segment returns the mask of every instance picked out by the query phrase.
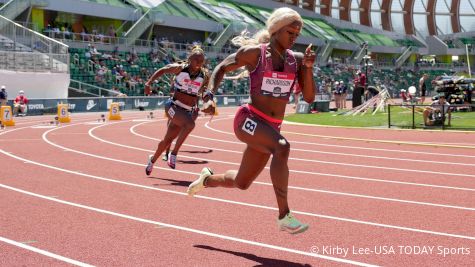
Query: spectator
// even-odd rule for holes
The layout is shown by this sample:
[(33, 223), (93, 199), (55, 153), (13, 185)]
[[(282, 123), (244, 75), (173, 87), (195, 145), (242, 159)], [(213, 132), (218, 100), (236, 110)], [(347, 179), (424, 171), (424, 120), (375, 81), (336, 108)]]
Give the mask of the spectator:
[(343, 81), (344, 80), (341, 80), (339, 85), (341, 86), (339, 87), (340, 93), (340, 108), (345, 109), (346, 109), (346, 103), (347, 91), (347, 87)]
[(94, 45), (90, 45), (89, 50), (89, 54), (90, 52), (91, 56), (97, 55), (101, 55), (100, 51), (99, 53), (98, 51), (95, 47)]
[(341, 96), (340, 85), (338, 81), (335, 81), (334, 85), (333, 96), (334, 94), (335, 105), (337, 109), (341, 109), (343, 107), (340, 107), (341, 99), (340, 100)]
[(437, 100), (433, 101), (430, 106), (425, 109), (423, 113), (424, 122), (426, 126), (439, 126), (444, 125), (446, 117), (448, 117), (448, 126), (451, 126), (451, 113), (450, 104), (446, 100), (444, 94), (440, 94)]
[(421, 99), (421, 103), (424, 104), (427, 89), (426, 85), (426, 81), (428, 77), (428, 74), (424, 73), (422, 77), (420, 78), (419, 83), (419, 87)]
[(0, 95), (0, 106), (6, 106), (7, 104), (8, 95), (6, 89), (5, 85), (3, 85), (1, 86)]
[[(26, 115), (28, 100), (24, 94), (24, 91), (20, 89), (19, 94), (15, 99), (14, 102), (14, 108), (13, 113), (15, 116), (19, 116), (20, 115), (24, 116)], [(19, 114), (19, 110), (20, 112), (22, 114)]]
[(363, 95), (365, 90), (366, 82), (366, 75), (359, 70), (356, 73), (357, 76), (354, 80), (354, 86), (352, 102), (352, 108), (354, 108), (362, 104), (362, 100), (361, 98)]
[(405, 89), (401, 89), (400, 92), (400, 94), (403, 104), (405, 103), (412, 102), (412, 95), (407, 93)]

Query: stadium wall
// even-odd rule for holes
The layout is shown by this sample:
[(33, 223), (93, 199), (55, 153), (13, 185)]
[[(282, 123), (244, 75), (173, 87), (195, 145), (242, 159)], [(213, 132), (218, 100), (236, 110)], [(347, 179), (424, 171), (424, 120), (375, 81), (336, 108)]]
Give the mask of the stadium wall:
[(67, 98), (68, 94), (68, 88), (70, 81), (70, 77), (69, 73), (46, 73), (20, 72), (4, 70), (0, 70), (0, 81), (2, 81), (2, 85), (6, 86), (9, 98), (10, 99), (15, 98), (20, 90), (25, 91), (25, 95), (30, 99), (43, 98)]

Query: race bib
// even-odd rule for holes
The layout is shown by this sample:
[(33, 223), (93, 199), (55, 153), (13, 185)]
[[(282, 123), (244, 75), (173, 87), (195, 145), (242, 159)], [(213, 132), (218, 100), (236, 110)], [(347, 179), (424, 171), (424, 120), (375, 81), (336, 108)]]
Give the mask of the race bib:
[(181, 92), (192, 95), (197, 95), (204, 81), (203, 77), (198, 77), (194, 79), (190, 79), (189, 73), (185, 72), (181, 72), (180, 74), (176, 76), (175, 81), (175, 88), (176, 88)]
[(295, 79), (295, 73), (291, 73), (275, 72), (267, 71), (264, 72), (261, 90), (262, 95), (270, 96), (278, 98), (285, 98), (289, 97), (292, 85)]
[(256, 131), (257, 124), (258, 123), (248, 118), (246, 118), (246, 120), (243, 125), (241, 129), (251, 135), (254, 135), (255, 129)]
[(169, 114), (170, 118), (173, 118), (175, 114), (175, 112), (173, 108), (171, 106), (168, 111), (168, 116)]
[(201, 82), (191, 80), (187, 79), (185, 79), (182, 86), (182, 90), (186, 91), (189, 94), (194, 94), (194, 95), (198, 94), (199, 90), (201, 87)]

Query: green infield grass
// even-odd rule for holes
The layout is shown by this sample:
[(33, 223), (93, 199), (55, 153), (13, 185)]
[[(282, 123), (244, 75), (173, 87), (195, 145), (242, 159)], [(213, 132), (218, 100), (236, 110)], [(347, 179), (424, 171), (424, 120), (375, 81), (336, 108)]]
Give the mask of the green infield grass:
[[(371, 109), (364, 114), (350, 115), (345, 115), (344, 111), (332, 112), (321, 112), (313, 114), (292, 114), (285, 117), (285, 121), (310, 124), (335, 126), (356, 127), (372, 127), (381, 128), (388, 127), (388, 112), (378, 112), (373, 115)], [(391, 122), (391, 127), (400, 128), (412, 128), (413, 124), (413, 115), (412, 108), (391, 107), (391, 114), (390, 118)], [(452, 123), (451, 127), (446, 126), (445, 129), (460, 129), (475, 130), (475, 112), (452, 112)], [(422, 128), (439, 129), (442, 127), (425, 127), (423, 124), (422, 108), (416, 108), (414, 115), (414, 124), (415, 128)]]

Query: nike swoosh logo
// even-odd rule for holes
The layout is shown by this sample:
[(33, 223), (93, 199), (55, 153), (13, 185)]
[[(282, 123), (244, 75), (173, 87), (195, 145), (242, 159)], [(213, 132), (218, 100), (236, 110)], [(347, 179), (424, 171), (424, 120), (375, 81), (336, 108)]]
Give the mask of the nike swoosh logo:
[(87, 110), (89, 110), (96, 106), (98, 104), (95, 103), (91, 105), (88, 104), (86, 107)]

